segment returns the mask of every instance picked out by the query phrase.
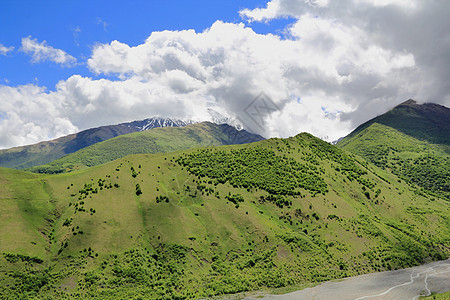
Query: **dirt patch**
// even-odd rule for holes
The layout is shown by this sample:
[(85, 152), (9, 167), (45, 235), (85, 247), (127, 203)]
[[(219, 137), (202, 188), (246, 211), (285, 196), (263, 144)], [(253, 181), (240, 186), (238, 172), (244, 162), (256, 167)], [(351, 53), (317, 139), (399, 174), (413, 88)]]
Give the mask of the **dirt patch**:
[(59, 289), (65, 292), (72, 293), (76, 290), (78, 285), (78, 281), (76, 277), (75, 276), (71, 276), (62, 280), (58, 288)]

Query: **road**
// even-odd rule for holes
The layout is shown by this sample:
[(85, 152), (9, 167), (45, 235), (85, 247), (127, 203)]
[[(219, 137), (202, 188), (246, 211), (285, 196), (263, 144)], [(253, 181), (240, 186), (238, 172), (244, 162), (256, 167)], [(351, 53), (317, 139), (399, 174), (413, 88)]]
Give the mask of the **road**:
[(376, 273), (368, 274), (347, 278), (341, 281), (333, 281), (324, 283), (314, 287), (282, 295), (266, 295), (262, 297), (254, 298), (256, 296), (244, 298), (248, 300), (252, 299), (295, 300), (303, 299), (326, 300), (332, 299), (347, 300), (366, 300), (393, 299), (397, 300), (406, 299), (416, 300), (422, 295), (429, 295), (433, 292), (441, 293), (442, 292), (450, 291), (450, 259), (436, 262), (406, 269)]

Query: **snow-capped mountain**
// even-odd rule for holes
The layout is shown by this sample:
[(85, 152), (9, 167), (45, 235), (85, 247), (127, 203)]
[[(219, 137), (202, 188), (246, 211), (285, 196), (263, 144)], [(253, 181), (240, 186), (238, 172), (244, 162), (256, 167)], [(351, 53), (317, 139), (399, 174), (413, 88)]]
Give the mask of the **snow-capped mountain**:
[(243, 128), (242, 124), (228, 115), (219, 112), (212, 108), (208, 108), (208, 114), (209, 112), (211, 118), (211, 122), (218, 124), (227, 124), (237, 129), (238, 130), (242, 130)]
[[(160, 117), (152, 117), (147, 119), (129, 122), (113, 125), (102, 126), (85, 130), (49, 141), (45, 141), (32, 145), (16, 147), (9, 149), (0, 150), (0, 166), (19, 169), (27, 168), (48, 163), (63, 156), (100, 142), (113, 138), (120, 135), (136, 132), (144, 131), (159, 127), (181, 127), (196, 123), (200, 123), (190, 120), (184, 120)], [(211, 111), (211, 120), (217, 124), (228, 124), (239, 131), (243, 129), (230, 118), (226, 117), (215, 111)]]
[(119, 125), (128, 127), (134, 131), (143, 131), (159, 127), (180, 127), (196, 123), (196, 122), (189, 120), (184, 120), (168, 118), (158, 117), (154, 117), (143, 120), (125, 123), (119, 124)]

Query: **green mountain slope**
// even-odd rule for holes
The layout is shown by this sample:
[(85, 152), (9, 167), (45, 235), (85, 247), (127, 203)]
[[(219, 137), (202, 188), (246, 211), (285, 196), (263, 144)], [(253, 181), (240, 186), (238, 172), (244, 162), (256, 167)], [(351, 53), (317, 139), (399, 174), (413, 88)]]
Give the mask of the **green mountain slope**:
[(421, 186), (426, 192), (450, 199), (450, 146), (449, 135), (450, 109), (434, 104), (427, 104), (419, 105), (412, 101), (407, 101), (385, 114), (369, 121), (358, 128), (338, 143), (338, 147), (362, 156), (376, 165), (397, 175), (408, 182)]
[(144, 120), (136, 121), (114, 125), (103, 126), (89, 129), (73, 134), (52, 140), (46, 141), (31, 145), (16, 147), (9, 149), (4, 149), (0, 150), (0, 167), (5, 167), (19, 169), (24, 169), (40, 165), (46, 164), (63, 156), (72, 153), (89, 146), (124, 134), (146, 130), (159, 127), (175, 127), (188, 125), (192, 121), (185, 121), (167, 118), (153, 117)]
[(450, 145), (450, 117), (450, 109), (441, 105), (430, 103), (419, 104), (413, 100), (408, 100), (395, 107), (391, 110), (364, 123), (356, 128), (348, 137), (352, 137), (371, 125), (376, 123), (388, 126), (414, 138), (434, 144), (439, 144)]
[(450, 256), (449, 203), (439, 198), (422, 195), (414, 186), (398, 181), (397, 177), (308, 134), (301, 134), (289, 139), (274, 139), (243, 145), (212, 147), (162, 154), (145, 154), (128, 156), (106, 164), (75, 172), (56, 175), (40, 175), (0, 168), (0, 198), (2, 211), (0, 245), (0, 298), (37, 297), (105, 299), (109, 298), (190, 299), (253, 290), (305, 284), (365, 273), (404, 267)]
[(122, 135), (96, 144), (82, 149), (74, 153), (65, 156), (46, 165), (34, 167), (28, 170), (39, 173), (59, 173), (99, 165), (132, 154), (158, 153), (175, 151), (198, 147), (249, 143), (264, 140), (261, 136), (250, 133), (244, 130), (238, 131), (233, 127), (226, 124), (220, 125), (208, 122), (204, 122), (181, 127), (173, 127), (155, 128), (150, 130)]

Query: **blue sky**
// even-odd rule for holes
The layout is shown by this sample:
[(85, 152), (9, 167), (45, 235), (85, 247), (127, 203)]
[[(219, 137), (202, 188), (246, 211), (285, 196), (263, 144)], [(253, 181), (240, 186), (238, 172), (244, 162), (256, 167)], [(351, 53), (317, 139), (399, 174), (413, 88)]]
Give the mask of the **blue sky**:
[[(360, 124), (411, 98), (424, 102), (433, 102), (450, 106), (450, 18), (450, 1), (393, 0), (292, 0), (206, 1), (106, 1), (82, 0), (36, 1), (4, 0), (0, 3), (0, 149), (29, 144), (52, 139), (89, 128), (159, 116), (198, 121), (213, 120), (218, 115), (265, 137), (289, 137), (305, 131), (331, 142), (346, 135)], [(262, 92), (278, 108), (264, 114), (257, 125), (245, 111)]]
[[(8, 56), (0, 56), (0, 84), (6, 84), (12, 86), (34, 83), (52, 90), (58, 81), (69, 77), (73, 74), (77, 74), (99, 78), (86, 68), (85, 60), (91, 55), (93, 46), (100, 43), (108, 43), (115, 40), (134, 46), (143, 43), (153, 31), (195, 29), (198, 33), (210, 27), (215, 21), (220, 20), (227, 22), (243, 22), (238, 12), (244, 8), (264, 7), (267, 1), (255, 0), (243, 1), (167, 0), (149, 1), (135, 0), (131, 1), (103, 0), (60, 1), (48, 0), (42, 1), (4, 0), (0, 5), (0, 43), (7, 47), (15, 47)], [(46, 41), (48, 45), (63, 50), (77, 59), (77, 65), (69, 68), (53, 63), (30, 63), (30, 56), (20, 51), (22, 38), (30, 36), (40, 42)], [(281, 34), (285, 27), (293, 19), (283, 18), (265, 23), (254, 23), (250, 25), (255, 32)]]

